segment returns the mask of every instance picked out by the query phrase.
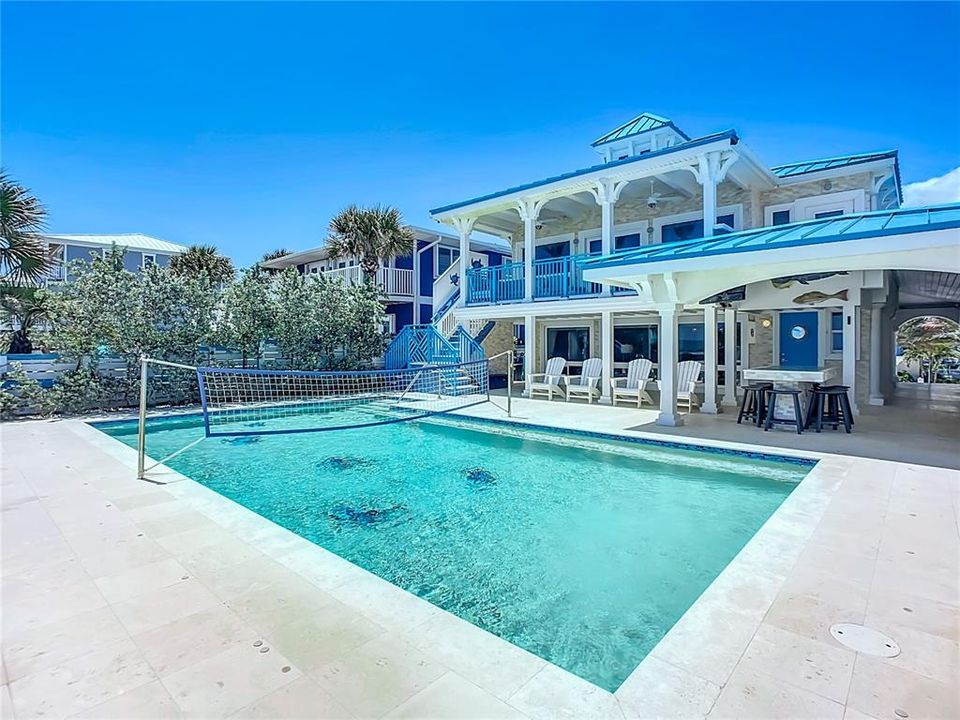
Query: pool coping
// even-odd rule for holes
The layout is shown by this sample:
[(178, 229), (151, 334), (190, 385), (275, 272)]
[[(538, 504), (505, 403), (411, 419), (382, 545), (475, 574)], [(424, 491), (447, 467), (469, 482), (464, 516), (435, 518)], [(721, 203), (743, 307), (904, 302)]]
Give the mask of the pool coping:
[[(263, 517), (161, 463), (151, 471), (151, 480), (230, 531), (242, 527), (245, 537), (256, 536), (254, 545), (285, 567), (312, 582), (322, 573), (346, 580), (332, 587), (320, 587), (337, 597), (338, 591), (359, 580), (367, 587), (364, 596), (343, 599), (360, 612), (403, 637), (416, 640), (421, 623), (411, 624), (407, 618), (445, 616), (448, 628), (433, 639), (442, 642), (445, 636), (470, 638), (469, 645), (487, 649), (501, 667), (515, 668), (522, 685), (512, 689), (471, 675), (470, 668), (446, 663), (465, 677), (502, 700), (522, 709), (518, 694), (535, 695), (539, 705), (555, 703), (556, 712), (565, 712), (571, 693), (609, 712), (614, 702), (626, 718), (657, 714), (657, 707), (675, 712), (678, 699), (695, 714), (707, 715), (750, 642), (855, 458), (779, 448), (777, 454), (746, 444), (696, 439), (668, 441), (641, 431), (609, 433), (503, 419), (452, 415), (487, 425), (514, 426), (527, 429), (695, 450), (717, 451), (772, 460), (795, 460), (814, 464), (792, 492), (645, 657), (613, 694), (388, 582)], [(96, 428), (105, 421), (121, 422), (136, 418), (129, 416), (64, 421), (70, 429), (135, 472), (137, 451)], [(304, 575), (302, 562), (286, 563), (283, 554), (271, 554), (270, 547), (285, 547), (294, 537), (313, 549), (310, 577)], [(756, 600), (747, 607), (742, 601), (745, 592)], [(167, 418), (197, 413), (166, 413)]]

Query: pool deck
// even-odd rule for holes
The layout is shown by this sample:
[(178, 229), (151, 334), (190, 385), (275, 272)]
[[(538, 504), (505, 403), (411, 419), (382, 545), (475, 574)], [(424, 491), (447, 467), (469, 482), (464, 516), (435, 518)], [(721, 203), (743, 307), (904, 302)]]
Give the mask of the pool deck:
[[(955, 718), (960, 716), (960, 541), (958, 535), (959, 472), (929, 465), (822, 453), (818, 465), (613, 695), (372, 575), (171, 470), (157, 468), (148, 483), (134, 480), (135, 452), (80, 421), (9, 423), (0, 428), (2, 524), (2, 718), (14, 717), (483, 718), (649, 718)], [(649, 424), (648, 411), (515, 399), (515, 421), (664, 439), (667, 433)], [(728, 420), (691, 418), (689, 435), (669, 433), (669, 439), (730, 447), (815, 455), (786, 433), (715, 425)], [(856, 653), (835, 642), (828, 630), (836, 622), (864, 623), (896, 639), (903, 652), (890, 660)], [(492, 405), (480, 405), (468, 414), (503, 418)], [(819, 446), (834, 449), (844, 436), (830, 434)]]

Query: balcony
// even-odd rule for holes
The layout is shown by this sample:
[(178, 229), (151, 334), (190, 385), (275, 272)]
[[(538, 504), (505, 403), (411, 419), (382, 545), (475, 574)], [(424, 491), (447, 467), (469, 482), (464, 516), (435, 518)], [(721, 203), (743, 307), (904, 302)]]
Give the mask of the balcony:
[[(533, 262), (533, 300), (552, 300), (569, 298), (594, 297), (601, 294), (603, 286), (583, 280), (581, 262), (592, 255), (584, 254), (539, 260)], [(525, 293), (525, 268), (523, 263), (515, 262), (496, 266), (470, 269), (467, 274), (467, 305), (482, 305), (499, 304), (523, 301)]]
[[(405, 297), (409, 298), (413, 296), (414, 281), (413, 270), (400, 268), (382, 267), (377, 271), (376, 282), (388, 297)], [(363, 274), (359, 265), (323, 271), (323, 275), (329, 279), (339, 279), (348, 284), (358, 284), (363, 282)]]

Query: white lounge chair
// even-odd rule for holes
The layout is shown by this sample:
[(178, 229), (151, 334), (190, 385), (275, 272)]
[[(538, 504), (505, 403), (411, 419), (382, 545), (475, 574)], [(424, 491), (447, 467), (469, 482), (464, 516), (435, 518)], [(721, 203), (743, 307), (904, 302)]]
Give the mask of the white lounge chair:
[(653, 400), (645, 388), (652, 370), (652, 362), (648, 359), (636, 359), (629, 362), (626, 377), (611, 378), (612, 403), (615, 407), (619, 398), (635, 399), (639, 409), (644, 401), (653, 404)]
[[(565, 393), (561, 385), (561, 380), (566, 363), (566, 359), (561, 357), (553, 357), (548, 359), (545, 373), (534, 373), (529, 376), (529, 397), (533, 397), (537, 393), (544, 393), (551, 401), (555, 392), (565, 398)], [(537, 378), (544, 378), (538, 381)]]
[(698, 361), (683, 361), (678, 364), (677, 369), (677, 406), (685, 405), (688, 412), (692, 412), (694, 407), (699, 407), (699, 401), (695, 393), (696, 383), (700, 375), (702, 368), (702, 363)]
[(566, 398), (568, 402), (574, 397), (586, 397), (589, 405), (595, 398), (599, 399), (601, 392), (599, 388), (602, 372), (602, 360), (598, 358), (590, 358), (584, 362), (580, 375), (568, 377), (566, 381)]

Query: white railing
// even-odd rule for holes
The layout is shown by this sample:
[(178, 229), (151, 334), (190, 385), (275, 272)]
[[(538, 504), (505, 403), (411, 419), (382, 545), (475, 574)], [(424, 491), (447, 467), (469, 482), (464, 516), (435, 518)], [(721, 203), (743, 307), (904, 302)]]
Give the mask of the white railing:
[(465, 328), (472, 337), (476, 337), (486, 324), (487, 321), (483, 319), (470, 319), (465, 322), (457, 322), (453, 307), (441, 317), (437, 323), (437, 328), (442, 335), (447, 338), (451, 337), (458, 325), (464, 325)]
[[(413, 271), (409, 269), (382, 267), (377, 271), (376, 283), (384, 289), (385, 294), (395, 296), (413, 296), (414, 280)], [(323, 273), (326, 278), (339, 279), (346, 283), (360, 284), (363, 280), (363, 274), (359, 265), (328, 270)]]

